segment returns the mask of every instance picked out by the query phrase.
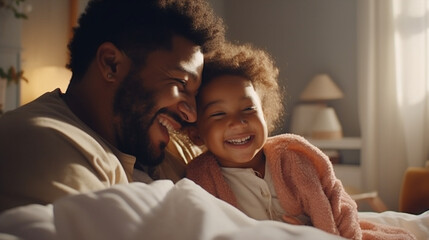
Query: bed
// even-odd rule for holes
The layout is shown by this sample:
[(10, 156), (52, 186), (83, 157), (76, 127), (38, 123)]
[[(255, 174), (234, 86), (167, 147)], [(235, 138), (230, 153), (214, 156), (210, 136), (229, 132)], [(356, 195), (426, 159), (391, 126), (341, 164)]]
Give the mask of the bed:
[[(73, 239), (109, 240), (128, 239), (214, 239), (219, 240), (246, 239), (342, 239), (312, 227), (291, 225), (279, 222), (269, 221), (257, 221), (249, 218), (239, 211), (226, 203), (213, 197), (191, 181), (187, 179), (183, 179), (175, 183), (169, 180), (159, 180), (148, 184), (137, 182), (124, 185), (117, 185), (108, 189), (66, 197), (48, 205), (39, 205), (35, 204), (11, 209), (0, 214), (0, 239), (60, 239), (64, 240)], [(417, 239), (429, 239), (429, 212), (416, 215), (390, 211), (381, 213), (364, 212), (360, 213), (360, 218), (380, 223), (404, 227), (416, 235)]]

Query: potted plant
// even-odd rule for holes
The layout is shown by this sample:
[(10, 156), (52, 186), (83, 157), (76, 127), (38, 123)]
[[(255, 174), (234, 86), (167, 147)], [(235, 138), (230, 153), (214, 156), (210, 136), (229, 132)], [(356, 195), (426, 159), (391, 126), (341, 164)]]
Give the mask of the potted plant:
[(21, 3), (25, 2), (25, 0), (12, 0), (6, 1), (8, 0), (0, 0), (0, 8), (4, 8), (10, 10), (14, 13), (15, 18), (19, 18), (26, 19), (28, 18), (26, 14), (19, 10), (19, 7)]
[(23, 71), (19, 71), (17, 72), (15, 68), (12, 65), (7, 71), (3, 70), (4, 69), (0, 67), (0, 78), (6, 80), (7, 85), (8, 84), (12, 82), (16, 83), (17, 85), (19, 80), (23, 80), (27, 82), (28, 82), (28, 79), (23, 75)]

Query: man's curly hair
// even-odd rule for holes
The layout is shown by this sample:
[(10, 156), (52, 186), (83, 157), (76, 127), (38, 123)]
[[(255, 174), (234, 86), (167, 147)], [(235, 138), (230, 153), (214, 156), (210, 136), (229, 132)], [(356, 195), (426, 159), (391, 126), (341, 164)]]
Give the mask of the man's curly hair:
[(224, 43), (223, 45), (205, 56), (205, 60), (202, 77), (202, 84), (200, 89), (204, 88), (207, 84), (215, 78), (225, 75), (231, 75), (244, 77), (250, 81), (255, 89), (261, 100), (263, 113), (270, 133), (275, 129), (276, 125), (282, 116), (284, 109), (282, 103), (282, 96), (283, 92), (280, 88), (278, 82), (279, 71), (270, 55), (268, 53), (249, 44), (238, 45), (231, 43)]
[(78, 25), (74, 30), (74, 36), (68, 45), (70, 57), (67, 67), (74, 73), (73, 81), (82, 77), (93, 59), (99, 46), (105, 42), (111, 42), (119, 49), (125, 52), (137, 67), (145, 63), (146, 55), (156, 49), (170, 49), (173, 35), (179, 35), (188, 39), (201, 47), (204, 53), (219, 46), (224, 40), (225, 28), (221, 19), (215, 15), (212, 9), (205, 0), (90, 0), (84, 12), (79, 18)]

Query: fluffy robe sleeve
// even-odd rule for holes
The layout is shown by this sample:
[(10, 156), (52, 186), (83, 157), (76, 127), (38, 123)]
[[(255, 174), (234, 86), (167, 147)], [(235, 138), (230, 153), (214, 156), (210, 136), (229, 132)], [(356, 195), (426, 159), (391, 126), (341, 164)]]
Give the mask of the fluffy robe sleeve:
[(304, 214), (310, 217), (313, 225), (319, 229), (351, 239), (360, 239), (361, 235), (357, 213), (357, 205), (345, 191), (340, 181), (335, 176), (332, 165), (327, 156), (303, 138), (295, 135), (279, 135), (268, 140), (264, 148), (264, 152), (272, 175), (275, 187), (280, 203), (287, 213), (293, 216)]

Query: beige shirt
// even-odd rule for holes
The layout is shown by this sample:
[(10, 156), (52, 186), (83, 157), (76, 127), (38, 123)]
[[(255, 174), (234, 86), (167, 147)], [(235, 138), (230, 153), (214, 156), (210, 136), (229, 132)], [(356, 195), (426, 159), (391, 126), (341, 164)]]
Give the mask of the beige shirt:
[(135, 161), (134, 157), (120, 152), (108, 144), (73, 114), (60, 96), (60, 92), (57, 88), (54, 92), (47, 93), (30, 103), (13, 111), (8, 112), (0, 117), (0, 211), (13, 207), (33, 203), (46, 204), (66, 195), (79, 193), (102, 189), (119, 183), (128, 183), (131, 177)]

